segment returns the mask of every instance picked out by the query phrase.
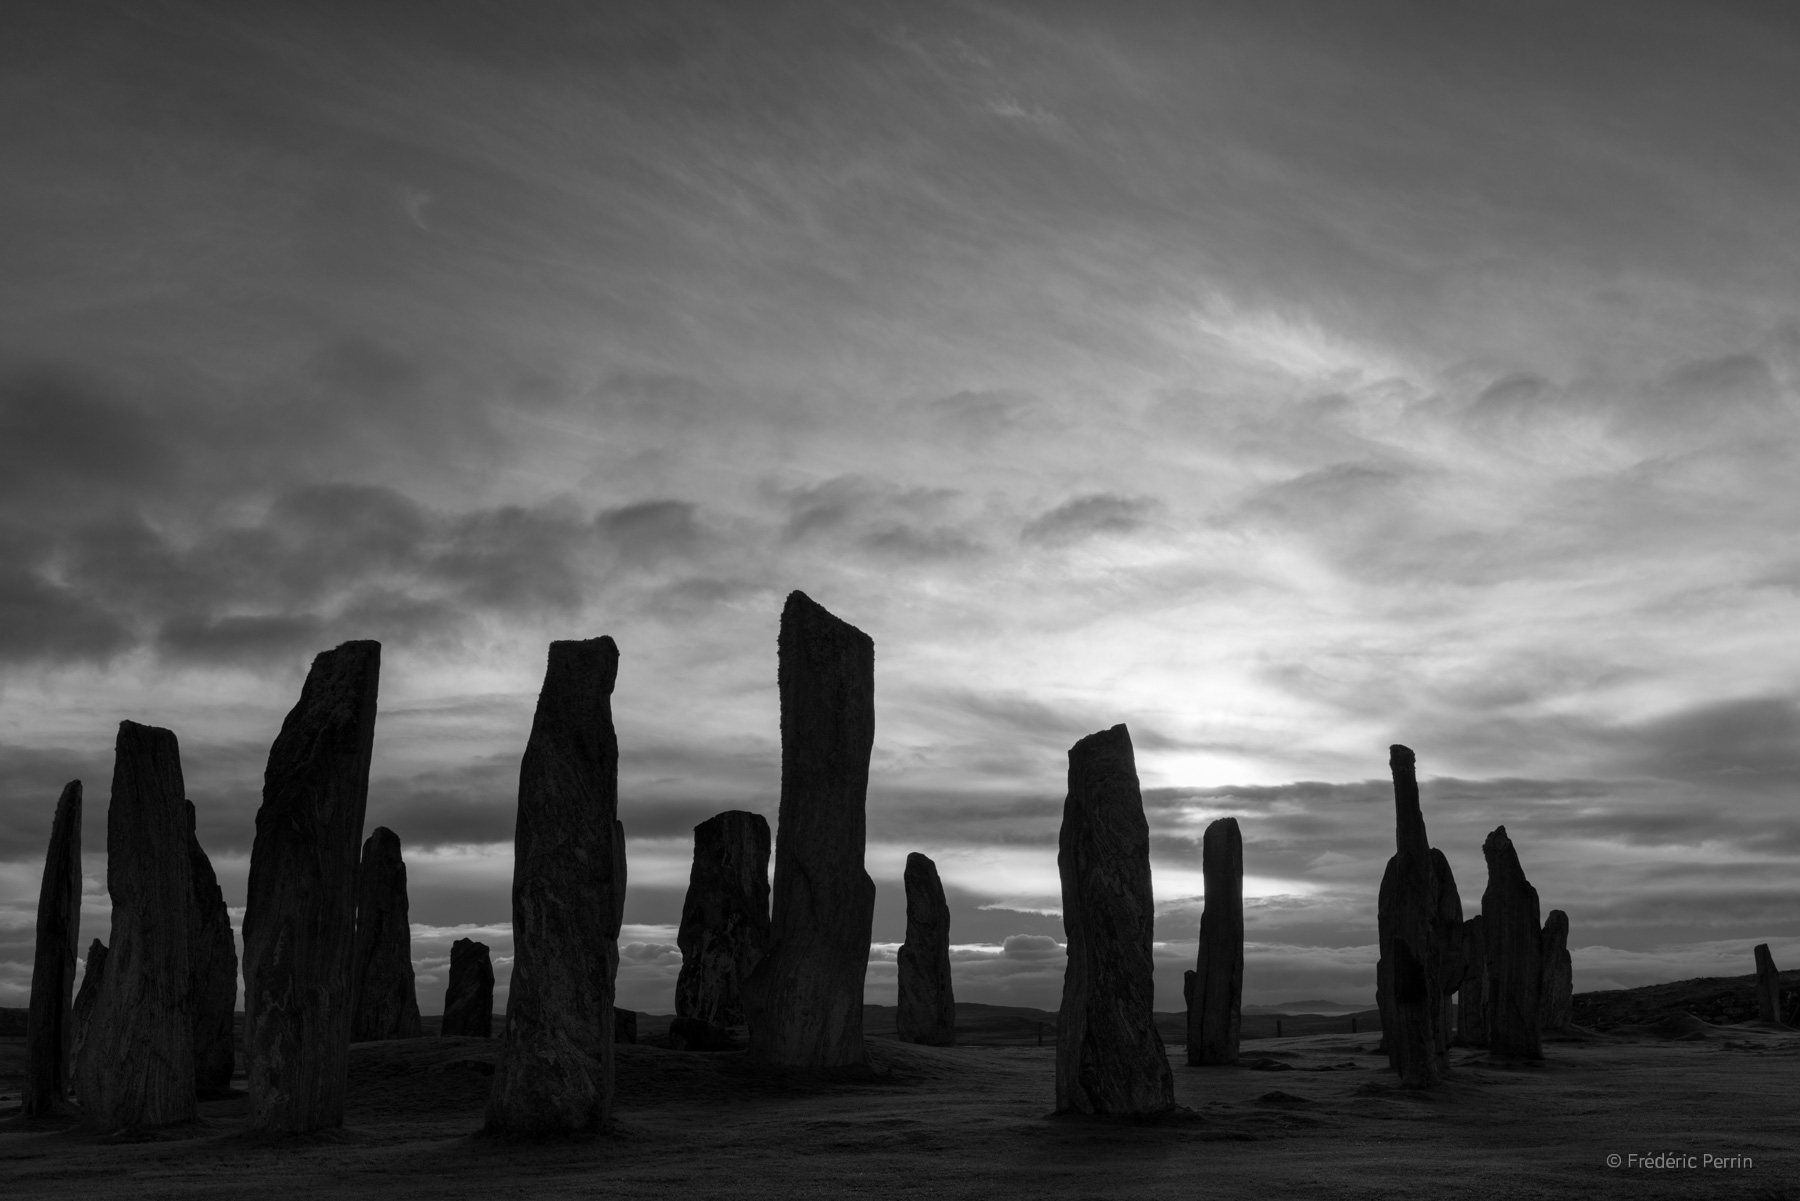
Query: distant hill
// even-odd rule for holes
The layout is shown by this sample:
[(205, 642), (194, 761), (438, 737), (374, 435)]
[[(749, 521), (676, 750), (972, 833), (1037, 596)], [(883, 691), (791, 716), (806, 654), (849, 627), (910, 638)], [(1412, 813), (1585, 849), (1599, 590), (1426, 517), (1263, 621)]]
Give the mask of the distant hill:
[(1328, 1015), (1339, 1016), (1362, 1012), (1370, 1007), (1365, 1004), (1346, 1004), (1328, 1000), (1300, 1000), (1267, 1005), (1244, 1005), (1241, 1012), (1245, 1014), (1292, 1015)]
[[(1717, 1026), (1755, 1020), (1758, 1012), (1754, 995), (1755, 975), (1733, 977), (1702, 977), (1624, 990), (1595, 991), (1575, 995), (1572, 1000), (1572, 1018), (1576, 1024), (1602, 1032), (1617, 1026), (1644, 1024), (1672, 1014), (1687, 1014)], [(1783, 1022), (1800, 1027), (1800, 970), (1780, 972), (1783, 989)]]

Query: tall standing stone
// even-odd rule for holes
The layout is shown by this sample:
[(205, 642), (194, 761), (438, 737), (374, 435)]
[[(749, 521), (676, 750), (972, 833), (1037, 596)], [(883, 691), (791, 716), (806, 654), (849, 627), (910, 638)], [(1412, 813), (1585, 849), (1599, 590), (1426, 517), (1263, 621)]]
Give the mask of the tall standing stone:
[(78, 1099), (80, 1082), (84, 1074), (81, 1067), (93, 1012), (104, 985), (105, 967), (108, 949), (100, 939), (96, 938), (91, 943), (86, 957), (82, 981), (76, 993), (71, 1013), (72, 1039), (69, 1079)]
[(1440, 850), (1432, 847), (1431, 856), (1437, 892), (1433, 934), (1438, 956), (1438, 973), (1435, 983), (1436, 1002), (1438, 1007), (1435, 1027), (1436, 1045), (1441, 1065), (1448, 1067), (1448, 1054), (1454, 1023), (1454, 998), (1467, 976), (1468, 964), (1464, 939), (1461, 900), (1448, 860)]
[(421, 1037), (422, 1032), (411, 957), (409, 910), (405, 867), (399, 837), (387, 827), (377, 827), (364, 843), (356, 880), (356, 928), (352, 972), (351, 1042)]
[(1204, 904), (1200, 926), (1197, 962), (1187, 1016), (1188, 1024), (1187, 1062), (1191, 1065), (1229, 1065), (1238, 1060), (1242, 993), (1244, 928), (1242, 890), (1243, 866), (1242, 839), (1236, 819), (1228, 817), (1213, 821), (1204, 832), (1202, 845)]
[(27, 1051), (21, 1113), (27, 1117), (49, 1116), (66, 1110), (70, 1086), (69, 1069), (73, 1038), (72, 1004), (78, 944), (82, 876), (80, 842), (83, 785), (77, 779), (64, 786), (54, 811), (36, 918), (36, 940), (27, 1024)]
[(1487, 985), (1487, 966), (1483, 917), (1479, 914), (1464, 921), (1464, 943), (1467, 966), (1463, 983), (1458, 993), (1457, 1043), (1471, 1047), (1485, 1047), (1487, 1043), (1487, 1026), (1483, 1002)]
[(1542, 1030), (1559, 1031), (1568, 1029), (1572, 1022), (1572, 959), (1568, 947), (1569, 921), (1565, 911), (1552, 910), (1546, 919), (1540, 935), (1540, 1020)]
[(440, 1033), (445, 1036), (491, 1037), (494, 976), (489, 948), (482, 943), (464, 937), (453, 943), (445, 1004)]
[(869, 637), (797, 591), (789, 594), (782, 614), (778, 647), (782, 772), (769, 950), (746, 981), (745, 1006), (753, 1062), (805, 1069), (865, 1065), (862, 999), (871, 939), (875, 886), (864, 869), (866, 788), (874, 733), (873, 644)]
[(299, 698), (271, 747), (252, 851), (243, 929), (249, 1128), (269, 1133), (297, 1133), (342, 1126), (347, 1079), (355, 924), (355, 887), (372, 752), (380, 669), (380, 644), (353, 640), (315, 656)]
[(86, 1122), (108, 1131), (163, 1125), (193, 1118), (196, 1112), (189, 934), (192, 892), (185, 793), (177, 740), (172, 731), (125, 721), (119, 726), (108, 820), (108, 888), (112, 903), (111, 937), (103, 981), (88, 1023), (77, 1086)]
[(1445, 1065), (1438, 1028), (1443, 1018), (1444, 963), (1440, 913), (1443, 901), (1421, 810), (1414, 752), (1402, 745), (1390, 746), (1390, 765), (1395, 793), (1397, 848), (1382, 882), (1378, 908), (1380, 955), (1377, 971), (1378, 997), (1382, 1002), (1383, 1045), (1404, 1086), (1418, 1088), (1432, 1087), (1440, 1081)]
[(1759, 1021), (1781, 1023), (1782, 1019), (1780, 978), (1767, 944), (1759, 944), (1754, 950), (1755, 961), (1757, 970), (1756, 993)]
[(1488, 836), (1483, 847), (1488, 869), (1488, 885), (1483, 895), (1482, 912), (1488, 969), (1484, 1008), (1488, 1026), (1488, 1048), (1490, 1055), (1541, 1060), (1542, 935), (1538, 894), (1523, 873), (1514, 847), (1501, 825)]
[(767, 821), (761, 814), (727, 810), (701, 823), (694, 828), (694, 855), (677, 937), (682, 959), (675, 994), (676, 1014), (724, 1027), (744, 1023), (743, 988), (749, 976), (766, 951), (770, 930), (768, 865), (772, 841)]
[(1082, 738), (1069, 752), (1068, 789), (1060, 833), (1058, 859), (1067, 947), (1067, 962), (1057, 1031), (1056, 1112), (1145, 1115), (1173, 1108), (1173, 1076), (1153, 1014), (1153, 903), (1148, 835), (1130, 737), (1124, 724)]
[(618, 749), (609, 705), (620, 653), (610, 636), (587, 640), (553, 642), (520, 772), (512, 901), (515, 954), (502, 1049), (486, 1111), (486, 1132), (496, 1135), (591, 1136), (609, 1120), (614, 1086), (614, 997), (623, 896), (624, 839), (616, 817)]
[(228, 1092), (235, 1067), (235, 1013), (239, 962), (227, 907), (210, 861), (197, 838), (197, 813), (191, 801), (185, 803), (192, 892), (189, 939), (196, 1096), (209, 1097)]
[(905, 941), (898, 953), (897, 1035), (901, 1041), (934, 1046), (955, 1046), (955, 1010), (950, 968), (950, 912), (934, 861), (914, 851), (907, 856), (904, 872), (907, 920)]

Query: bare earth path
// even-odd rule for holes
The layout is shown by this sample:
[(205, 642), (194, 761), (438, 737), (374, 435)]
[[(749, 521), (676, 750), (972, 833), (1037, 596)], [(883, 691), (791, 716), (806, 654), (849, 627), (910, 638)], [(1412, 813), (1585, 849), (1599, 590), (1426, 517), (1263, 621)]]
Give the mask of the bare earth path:
[[(1290, 1065), (1286, 1070), (1176, 1068), (1177, 1098), (1194, 1113), (1152, 1125), (1050, 1118), (1054, 1050), (1034, 1047), (929, 1049), (873, 1040), (874, 1080), (829, 1082), (772, 1079), (752, 1072), (737, 1055), (708, 1056), (641, 1046), (620, 1047), (618, 1129), (613, 1137), (585, 1145), (518, 1145), (475, 1140), (497, 1043), (460, 1037), (363, 1044), (353, 1048), (349, 1128), (330, 1139), (261, 1144), (241, 1135), (242, 1097), (204, 1104), (199, 1127), (138, 1142), (103, 1140), (60, 1125), (0, 1119), (0, 1194), (8, 1198), (239, 1197), (604, 1197), (608, 1198), (1313, 1197), (1721, 1197), (1800, 1201), (1800, 1036), (1746, 1027), (1713, 1027), (1681, 1039), (1551, 1041), (1546, 1065), (1505, 1069), (1462, 1051), (1452, 1084), (1438, 1094), (1403, 1093), (1363, 1040), (1329, 1035), (1249, 1042), (1246, 1057)], [(1751, 1157), (1750, 1167), (1608, 1168), (1606, 1156), (1653, 1153)], [(0, 1039), (0, 1109), (16, 1107), (20, 1039)]]

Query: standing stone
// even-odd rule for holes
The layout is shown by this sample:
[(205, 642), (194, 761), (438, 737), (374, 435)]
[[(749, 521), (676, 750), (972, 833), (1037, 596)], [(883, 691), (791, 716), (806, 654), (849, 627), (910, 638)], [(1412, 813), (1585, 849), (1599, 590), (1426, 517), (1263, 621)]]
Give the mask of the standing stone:
[(1546, 919), (1540, 935), (1540, 1013), (1541, 1029), (1548, 1031), (1564, 1031), (1572, 1024), (1572, 959), (1568, 949), (1569, 921), (1565, 911), (1552, 910)]
[(1058, 1023), (1056, 1069), (1056, 1112), (1150, 1114), (1174, 1108), (1173, 1077), (1154, 1018), (1153, 951), (1154, 912), (1147, 828), (1128, 730), (1122, 724), (1083, 738), (1069, 750), (1068, 789), (1060, 833), (1058, 859), (1067, 947), (1067, 963)]
[(27, 1022), (27, 1050), (21, 1112), (26, 1118), (47, 1116), (67, 1110), (70, 1087), (69, 1066), (73, 1040), (72, 1003), (78, 944), (82, 876), (80, 852), (82, 785), (78, 779), (65, 785), (55, 808), (37, 909), (35, 952)]
[(397, 835), (386, 827), (377, 827), (364, 843), (356, 881), (356, 928), (352, 975), (351, 1042), (414, 1038), (422, 1035), (412, 962), (406, 872)]
[(1528, 1059), (1542, 1059), (1540, 1007), (1542, 983), (1539, 895), (1523, 873), (1514, 847), (1501, 825), (1488, 836), (1483, 847), (1488, 869), (1488, 883), (1481, 902), (1488, 970), (1484, 1008), (1488, 1026), (1488, 1048), (1490, 1055)]
[(1756, 993), (1759, 1020), (1778, 1024), (1782, 1022), (1781, 990), (1778, 972), (1767, 944), (1760, 944), (1754, 950), (1757, 972)]
[(491, 1037), (494, 976), (489, 948), (482, 943), (464, 937), (453, 944), (443, 1018), (440, 1033), (445, 1036)]
[(81, 1065), (91, 1023), (91, 1017), (104, 983), (106, 961), (108, 949), (97, 937), (92, 941), (86, 958), (83, 978), (75, 997), (71, 1012), (72, 1042), (69, 1078), (79, 1100), (79, 1083), (84, 1074)]
[(90, 1016), (77, 1085), (86, 1122), (107, 1131), (157, 1126), (192, 1119), (196, 1112), (189, 934), (192, 893), (185, 794), (176, 736), (169, 730), (124, 721), (119, 728), (108, 820), (108, 888), (112, 903), (111, 936), (103, 982)]
[(1198, 956), (1188, 1011), (1187, 1061), (1191, 1065), (1225, 1065), (1237, 1063), (1240, 1034), (1244, 928), (1242, 893), (1243, 860), (1241, 835), (1235, 817), (1212, 821), (1203, 835), (1204, 906), (1200, 924)]
[(1446, 856), (1435, 847), (1431, 853), (1437, 896), (1434, 923), (1434, 935), (1438, 953), (1438, 974), (1436, 982), (1437, 1016), (1435, 1028), (1436, 1044), (1441, 1067), (1448, 1068), (1448, 1054), (1454, 1023), (1454, 998), (1466, 978), (1468, 967), (1463, 931), (1463, 920), (1460, 896)]
[(1397, 849), (1384, 876), (1378, 903), (1380, 958), (1377, 969), (1377, 985), (1383, 1020), (1383, 1045), (1404, 1086), (1416, 1088), (1435, 1087), (1446, 1068), (1438, 1028), (1443, 1018), (1444, 965), (1441, 912), (1443, 900), (1420, 806), (1414, 753), (1403, 745), (1390, 746), (1390, 765), (1395, 791)]
[(955, 1046), (955, 1011), (949, 959), (950, 913), (934, 861), (915, 851), (908, 855), (904, 871), (907, 912), (906, 940), (898, 952), (897, 1034), (901, 1041), (934, 1046)]
[(765, 817), (746, 811), (727, 811), (698, 824), (694, 830), (694, 856), (677, 938), (683, 961), (676, 985), (675, 1014), (720, 1026), (741, 1025), (744, 1021), (743, 988), (750, 974), (765, 953), (769, 937), (769, 895), (768, 866), (772, 837)]
[(614, 1090), (614, 1001), (623, 892), (623, 835), (616, 817), (618, 749), (609, 705), (620, 655), (610, 636), (587, 640), (553, 642), (520, 772), (512, 901), (515, 956), (501, 1053), (486, 1111), (486, 1132), (496, 1135), (592, 1136), (609, 1120)]
[(185, 803), (192, 892), (189, 935), (196, 1096), (211, 1097), (228, 1092), (235, 1067), (235, 1010), (237, 997), (238, 957), (226, 903), (209, 859), (197, 838), (197, 813), (190, 800)]
[(834, 616), (797, 590), (783, 606), (778, 646), (782, 774), (769, 948), (746, 982), (745, 1007), (752, 1061), (771, 1066), (818, 1068), (866, 1065), (861, 1001), (871, 940), (875, 885), (863, 868), (867, 780), (874, 732), (873, 644), (868, 635)]
[(353, 640), (315, 657), (298, 700), (271, 746), (251, 857), (244, 921), (245, 1039), (250, 1129), (270, 1133), (299, 1133), (342, 1126), (348, 1068), (355, 919), (355, 887), (376, 716), (380, 666), (380, 643)]
[(1478, 1048), (1487, 1046), (1487, 1026), (1483, 1002), (1487, 985), (1487, 966), (1483, 917), (1479, 914), (1464, 921), (1464, 945), (1467, 965), (1463, 984), (1458, 993), (1457, 1042), (1461, 1045)]
[(613, 1043), (618, 1044), (635, 1044), (637, 1040), (637, 1012), (615, 1006), (613, 1012)]

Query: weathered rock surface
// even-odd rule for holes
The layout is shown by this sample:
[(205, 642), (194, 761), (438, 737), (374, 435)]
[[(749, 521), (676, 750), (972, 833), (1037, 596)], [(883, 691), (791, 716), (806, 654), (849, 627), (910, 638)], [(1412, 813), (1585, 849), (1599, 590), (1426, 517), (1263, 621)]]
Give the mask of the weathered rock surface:
[(1243, 860), (1242, 839), (1235, 817), (1212, 821), (1203, 835), (1204, 906), (1200, 925), (1197, 963), (1187, 1012), (1188, 1030), (1187, 1062), (1191, 1065), (1226, 1065), (1238, 1062), (1241, 1013), (1244, 926), (1242, 895)]
[(74, 1031), (72, 1009), (79, 931), (81, 887), (80, 835), (83, 793), (79, 779), (66, 784), (54, 810), (36, 917), (36, 939), (26, 1033), (27, 1049), (21, 1112), (26, 1117), (42, 1117), (66, 1111), (71, 1083), (69, 1073)]
[(1390, 765), (1395, 792), (1397, 850), (1386, 868), (1378, 900), (1380, 955), (1377, 968), (1378, 1001), (1383, 1016), (1383, 1046), (1403, 1085), (1418, 1089), (1438, 1084), (1446, 1067), (1439, 1030), (1444, 1012), (1443, 898), (1421, 811), (1414, 753), (1403, 745), (1390, 746)]
[(112, 903), (111, 934), (103, 981), (88, 1021), (77, 1086), (86, 1122), (106, 1131), (158, 1126), (194, 1118), (196, 1111), (189, 935), (192, 893), (185, 791), (176, 736), (169, 730), (124, 721), (119, 727), (108, 819), (108, 888)]
[(1541, 1060), (1541, 927), (1538, 895), (1523, 873), (1514, 847), (1501, 825), (1488, 836), (1483, 847), (1488, 869), (1488, 882), (1482, 901), (1483, 930), (1488, 969), (1484, 1008), (1488, 1031), (1489, 1055)]
[(1757, 977), (1755, 989), (1759, 1021), (1778, 1023), (1782, 1021), (1781, 989), (1778, 971), (1767, 944), (1760, 944), (1754, 949)]
[(1173, 1108), (1173, 1077), (1153, 1015), (1153, 900), (1146, 825), (1130, 736), (1124, 724), (1082, 738), (1069, 752), (1068, 789), (1060, 833), (1058, 858), (1067, 946), (1067, 961), (1057, 1033), (1056, 1112), (1147, 1115)]
[(405, 868), (399, 837), (387, 827), (377, 827), (364, 842), (356, 882), (356, 928), (352, 975), (352, 1003), (351, 1042), (421, 1037), (422, 1032), (411, 959), (409, 909)]
[(486, 1132), (506, 1136), (592, 1136), (609, 1120), (614, 1086), (614, 995), (622, 908), (624, 847), (616, 816), (618, 749), (609, 705), (620, 655), (611, 637), (553, 643), (520, 773), (512, 899), (515, 955), (502, 1048), (486, 1112)]
[(380, 644), (353, 640), (315, 657), (298, 700), (271, 747), (253, 845), (242, 934), (245, 989), (245, 1050), (252, 1131), (297, 1133), (341, 1126), (348, 1065), (355, 924), (355, 889), (378, 697)]
[(1487, 1026), (1483, 1002), (1487, 985), (1487, 962), (1483, 917), (1478, 914), (1464, 921), (1464, 944), (1467, 967), (1463, 984), (1458, 993), (1457, 1043), (1471, 1047), (1485, 1047), (1487, 1042)]
[(677, 1015), (726, 1026), (744, 1023), (743, 987), (767, 948), (770, 928), (768, 866), (771, 849), (770, 827), (762, 815), (744, 811), (726, 811), (701, 823), (694, 828), (694, 856), (678, 932), (678, 943), (683, 959), (676, 987), (675, 1006)]
[(1568, 949), (1569, 921), (1565, 911), (1552, 910), (1546, 919), (1540, 935), (1540, 1020), (1542, 1030), (1559, 1031), (1568, 1029), (1572, 1021), (1572, 959)]
[(621, 1008), (615, 1006), (613, 1016), (613, 1043), (618, 1044), (635, 1044), (637, 1040), (637, 1012)]
[(192, 890), (189, 939), (196, 1096), (211, 1097), (228, 1092), (235, 1065), (235, 1021), (239, 961), (227, 907), (211, 863), (197, 837), (197, 814), (190, 800), (185, 805)]
[(81, 1068), (93, 1011), (104, 985), (105, 967), (108, 949), (100, 939), (96, 938), (91, 943), (86, 958), (83, 978), (74, 1000), (71, 1013), (72, 1041), (69, 1074), (72, 1089), (78, 1089), (83, 1073)]
[(440, 1031), (443, 1036), (491, 1037), (494, 978), (490, 949), (483, 943), (465, 938), (453, 942), (444, 1012)]
[(874, 730), (873, 644), (870, 638), (797, 591), (789, 595), (781, 617), (778, 676), (781, 714), (782, 776), (769, 948), (746, 982), (745, 1014), (750, 1033), (749, 1057), (755, 1062), (783, 1067), (824, 1068), (866, 1064), (861, 1005), (872, 929), (875, 887), (864, 868), (866, 790)]
[(949, 958), (950, 936), (950, 912), (934, 861), (915, 851), (908, 855), (904, 871), (907, 912), (906, 938), (897, 955), (898, 979), (896, 1026), (899, 1040), (931, 1046), (955, 1046), (955, 1010)]

